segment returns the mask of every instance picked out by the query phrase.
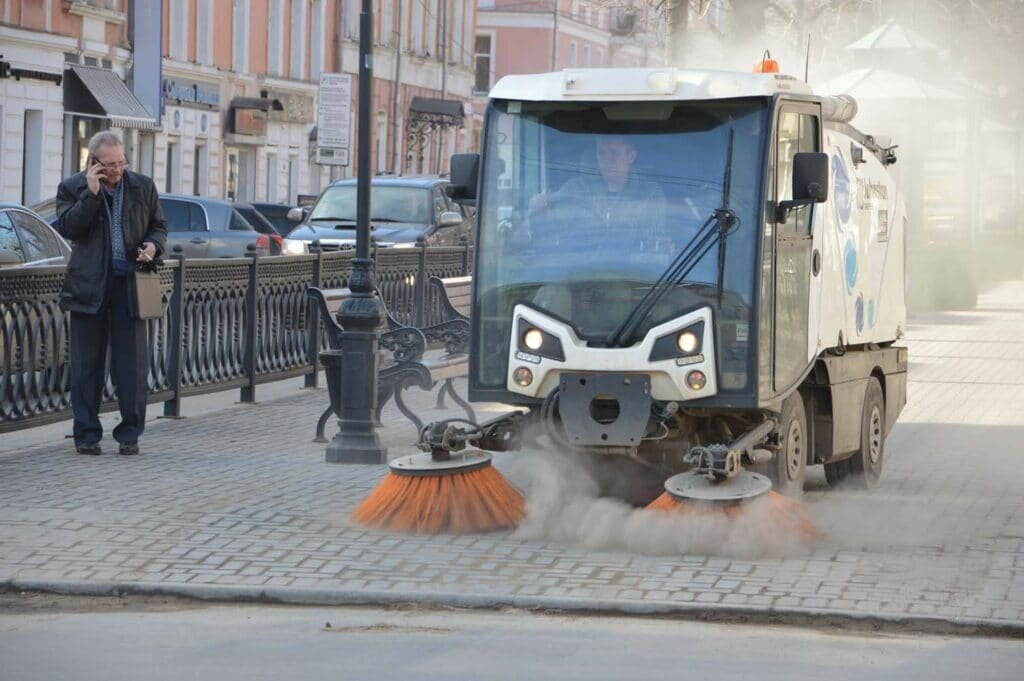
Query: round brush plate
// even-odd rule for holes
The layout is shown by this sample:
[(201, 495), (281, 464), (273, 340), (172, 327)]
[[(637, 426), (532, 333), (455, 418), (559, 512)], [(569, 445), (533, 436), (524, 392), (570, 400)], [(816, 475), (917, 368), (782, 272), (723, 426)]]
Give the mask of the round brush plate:
[(490, 454), (480, 451), (470, 451), (451, 455), (451, 459), (440, 461), (435, 461), (430, 453), (420, 453), (395, 459), (388, 464), (392, 472), (400, 475), (417, 476), (434, 476), (465, 473), (483, 468), (491, 464), (492, 458)]
[(772, 487), (771, 481), (763, 475), (744, 470), (732, 478), (719, 482), (713, 482), (703, 475), (692, 472), (687, 472), (675, 475), (665, 482), (665, 490), (674, 498), (680, 501), (694, 501), (708, 503), (736, 503), (752, 499), (768, 493)]

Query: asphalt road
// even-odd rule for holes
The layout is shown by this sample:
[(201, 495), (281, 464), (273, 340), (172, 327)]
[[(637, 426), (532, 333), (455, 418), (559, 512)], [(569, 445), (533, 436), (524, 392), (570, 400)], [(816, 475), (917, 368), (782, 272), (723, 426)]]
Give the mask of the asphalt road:
[(178, 601), (37, 597), (33, 602), (9, 596), (0, 601), (0, 677), (6, 681), (52, 680), (217, 679), (221, 681), (271, 679), (328, 679), (338, 681), (542, 679), (581, 680), (665, 679), (852, 680), (1019, 679), (1024, 657), (1024, 644), (1021, 640), (828, 630), (612, 617), (583, 617), (537, 614), (518, 611), (385, 610), (373, 608), (304, 608), (249, 605), (209, 605)]

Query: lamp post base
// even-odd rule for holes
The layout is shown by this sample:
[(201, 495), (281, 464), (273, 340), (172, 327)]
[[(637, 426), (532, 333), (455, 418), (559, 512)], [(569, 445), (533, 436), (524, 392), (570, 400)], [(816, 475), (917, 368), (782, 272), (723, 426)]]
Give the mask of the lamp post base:
[(362, 464), (383, 464), (387, 462), (387, 449), (382, 446), (378, 436), (372, 426), (365, 432), (356, 432), (350, 431), (337, 433), (327, 446), (325, 458), (326, 462), (331, 463)]

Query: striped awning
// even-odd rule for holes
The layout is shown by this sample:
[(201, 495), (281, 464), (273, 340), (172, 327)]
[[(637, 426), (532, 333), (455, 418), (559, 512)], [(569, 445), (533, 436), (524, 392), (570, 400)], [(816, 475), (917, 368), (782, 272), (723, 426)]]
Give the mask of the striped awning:
[(115, 72), (107, 69), (72, 64), (65, 72), (64, 87), (64, 108), (66, 113), (107, 118), (112, 127), (157, 131), (161, 127)]

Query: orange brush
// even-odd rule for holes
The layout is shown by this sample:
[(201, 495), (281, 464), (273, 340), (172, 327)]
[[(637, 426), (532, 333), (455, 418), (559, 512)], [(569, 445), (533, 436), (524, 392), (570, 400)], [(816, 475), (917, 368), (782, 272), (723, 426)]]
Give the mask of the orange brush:
[(746, 513), (758, 514), (768, 525), (778, 528), (801, 543), (809, 544), (821, 539), (823, 535), (811, 517), (805, 505), (798, 501), (770, 490), (771, 482), (763, 476), (747, 471), (741, 471), (737, 477), (718, 483), (710, 481), (706, 476), (690, 472), (674, 476), (665, 482), (666, 491), (645, 507), (651, 510), (683, 514), (710, 515), (719, 514), (734, 521)]
[(353, 513), (353, 519), (364, 525), (397, 531), (425, 534), (448, 532), (457, 534), (482, 532), (512, 528), (525, 516), (525, 503), (522, 496), (491, 464), (491, 456), (478, 451), (455, 455), (446, 460), (437, 460), (429, 454), (420, 454), (397, 459), (389, 464), (390, 469), (384, 479)]

